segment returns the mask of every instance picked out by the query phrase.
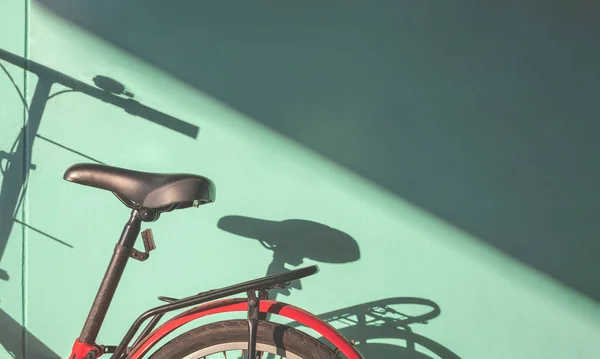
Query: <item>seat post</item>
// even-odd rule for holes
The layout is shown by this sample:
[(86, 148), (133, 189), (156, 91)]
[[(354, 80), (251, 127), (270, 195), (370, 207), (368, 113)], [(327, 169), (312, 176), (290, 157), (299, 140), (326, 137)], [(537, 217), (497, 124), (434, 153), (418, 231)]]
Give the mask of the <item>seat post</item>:
[(134, 209), (131, 213), (130, 218), (124, 227), (119, 241), (116, 246), (89, 313), (79, 338), (80, 342), (94, 344), (122, 275), (136, 240), (140, 232), (141, 223), (141, 219), (138, 211)]

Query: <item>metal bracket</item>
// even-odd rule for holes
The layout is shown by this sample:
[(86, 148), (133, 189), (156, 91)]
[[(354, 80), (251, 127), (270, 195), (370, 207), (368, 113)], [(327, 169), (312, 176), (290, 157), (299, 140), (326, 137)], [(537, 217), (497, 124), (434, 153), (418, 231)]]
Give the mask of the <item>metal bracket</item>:
[(133, 248), (132, 249), (130, 256), (131, 257), (140, 261), (146, 261), (149, 257), (149, 252), (156, 248), (152, 232), (153, 231), (149, 228), (141, 232), (142, 239), (145, 251), (142, 252)]
[(283, 289), (284, 289), (290, 285), (292, 283), (288, 281), (289, 282), (280, 283), (273, 285), (272, 288)]
[(269, 294), (268, 289), (260, 289), (258, 293), (258, 296), (259, 300), (265, 300), (270, 298), (268, 298)]
[(248, 300), (248, 315), (249, 337), (247, 355), (246, 359), (252, 359), (256, 358), (256, 345), (257, 333), (259, 318), (259, 309), (260, 299), (256, 295), (254, 291), (247, 292)]
[(117, 347), (112, 345), (110, 346), (102, 346), (104, 355), (105, 354), (109, 354), (114, 353)]

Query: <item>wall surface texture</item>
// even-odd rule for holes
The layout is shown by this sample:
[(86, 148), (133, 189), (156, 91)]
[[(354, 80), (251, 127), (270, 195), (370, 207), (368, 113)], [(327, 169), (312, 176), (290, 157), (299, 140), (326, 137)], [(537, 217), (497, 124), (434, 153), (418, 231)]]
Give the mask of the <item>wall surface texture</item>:
[[(80, 330), (129, 211), (111, 193), (66, 182), (62, 174), (73, 163), (94, 162), (144, 171), (197, 173), (213, 179), (218, 187), (215, 204), (167, 213), (151, 225), (158, 248), (145, 263), (130, 261), (98, 342), (115, 345), (138, 314), (159, 303), (157, 295), (177, 297), (315, 263), (321, 270), (276, 297), (320, 315), (355, 340), (367, 358), (514, 359), (600, 358), (600, 190), (600, 112), (598, 108), (600, 13), (595, 2), (522, 1), (511, 4), (400, 1), (307, 3), (287, 1), (226, 4), (194, 1), (119, 1), (13, 0), (0, 3), (0, 358), (65, 358)], [(413, 320), (433, 310), (426, 323)]]

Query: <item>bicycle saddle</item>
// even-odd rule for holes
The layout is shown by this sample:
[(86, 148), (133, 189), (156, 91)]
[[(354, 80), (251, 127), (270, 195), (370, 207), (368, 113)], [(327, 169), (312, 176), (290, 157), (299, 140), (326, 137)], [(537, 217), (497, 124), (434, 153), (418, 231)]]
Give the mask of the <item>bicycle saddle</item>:
[(166, 174), (135, 171), (111, 166), (96, 164), (83, 163), (70, 166), (64, 174), (63, 178), (68, 181), (113, 192), (124, 204), (131, 208), (141, 209), (145, 208), (158, 212), (163, 212), (214, 202), (216, 193), (215, 185), (209, 178), (191, 174)]

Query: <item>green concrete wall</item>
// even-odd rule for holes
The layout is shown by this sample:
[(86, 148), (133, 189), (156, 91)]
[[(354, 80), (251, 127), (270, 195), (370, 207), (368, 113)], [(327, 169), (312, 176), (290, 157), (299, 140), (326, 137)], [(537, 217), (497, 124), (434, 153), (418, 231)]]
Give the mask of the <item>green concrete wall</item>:
[[(178, 297), (316, 262), (322, 271), (276, 297), (321, 315), (357, 342), (367, 358), (592, 358), (600, 355), (599, 220), (598, 110), (595, 101), (599, 72), (597, 11), (582, 2), (508, 5), (437, 5), (409, 2), (303, 4), (288, 2), (217, 5), (204, 2), (41, 1), (9, 1), (0, 5), (0, 146), (2, 174), (0, 203), (0, 358), (65, 358), (82, 325), (128, 211), (111, 193), (68, 183), (61, 176), (72, 163), (94, 161), (138, 170), (199, 173), (216, 181), (218, 196), (215, 204), (168, 213), (152, 226), (158, 247), (148, 262), (130, 262), (98, 341), (114, 345), (134, 319), (146, 309), (159, 304), (158, 295)], [(134, 97), (106, 92), (109, 78), (123, 85)], [(426, 323), (415, 323), (407, 317), (422, 317), (433, 310)]]

